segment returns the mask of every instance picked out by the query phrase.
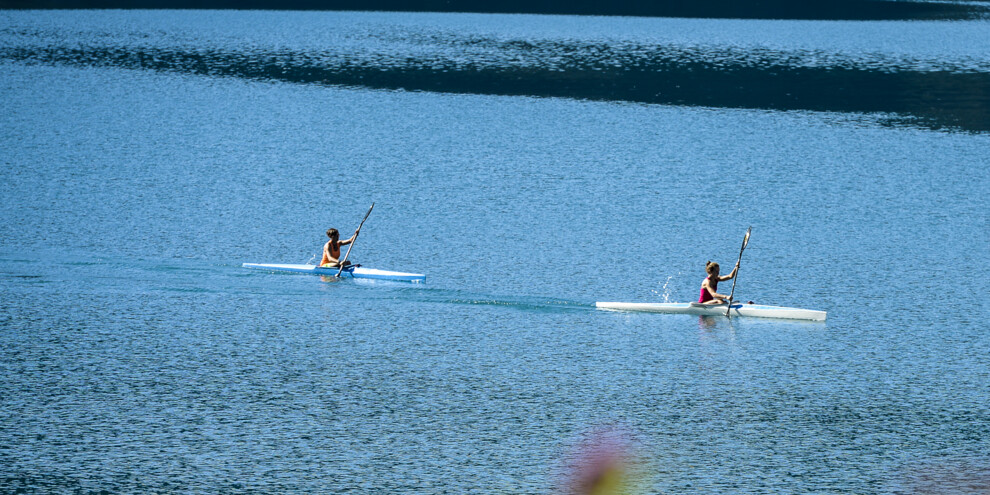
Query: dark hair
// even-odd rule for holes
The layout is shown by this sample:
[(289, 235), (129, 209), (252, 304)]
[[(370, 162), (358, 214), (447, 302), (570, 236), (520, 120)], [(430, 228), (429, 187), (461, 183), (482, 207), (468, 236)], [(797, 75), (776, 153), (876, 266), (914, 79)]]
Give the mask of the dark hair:
[(338, 230), (334, 228), (331, 228), (326, 231), (326, 235), (329, 237), (339, 237), (339, 235)]

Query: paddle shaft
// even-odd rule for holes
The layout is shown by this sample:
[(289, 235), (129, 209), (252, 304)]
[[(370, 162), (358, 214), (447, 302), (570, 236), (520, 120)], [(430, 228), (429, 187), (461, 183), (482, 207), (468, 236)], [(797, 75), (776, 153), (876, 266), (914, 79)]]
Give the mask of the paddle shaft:
[(731, 308), (732, 300), (734, 293), (734, 289), (736, 285), (736, 281), (738, 280), (738, 267), (741, 262), (741, 258), (744, 250), (748, 244), (749, 239), (751, 231), (751, 227), (749, 227), (745, 235), (740, 251), (736, 266), (736, 273), (734, 278), (733, 276), (733, 283), (726, 311), (726, 317), (730, 317), (729, 313)]
[(354, 238), (349, 245), (344, 257), (340, 262), (340, 268), (336, 276), (339, 278), (341, 274), (345, 267), (345, 263), (361, 229), (363, 227), (363, 223), (366, 221), (372, 210), (374, 206), (373, 202), (371, 206), (362, 220), (354, 234)]

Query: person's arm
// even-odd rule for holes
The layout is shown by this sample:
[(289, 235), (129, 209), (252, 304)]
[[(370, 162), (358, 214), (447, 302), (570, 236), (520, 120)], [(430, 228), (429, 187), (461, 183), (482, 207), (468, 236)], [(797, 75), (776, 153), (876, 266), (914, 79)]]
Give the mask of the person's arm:
[(719, 299), (728, 300), (730, 296), (723, 294), (718, 293), (712, 290), (708, 280), (706, 279), (703, 283), (703, 287), (709, 292), (714, 299)]
[(719, 281), (721, 281), (730, 280), (736, 276), (739, 266), (738, 262), (731, 273), (727, 275), (719, 277)]
[(708, 279), (705, 279), (702, 284), (702, 288), (708, 292), (715, 299), (721, 298), (724, 297), (716, 292), (717, 291), (712, 290), (711, 286)]

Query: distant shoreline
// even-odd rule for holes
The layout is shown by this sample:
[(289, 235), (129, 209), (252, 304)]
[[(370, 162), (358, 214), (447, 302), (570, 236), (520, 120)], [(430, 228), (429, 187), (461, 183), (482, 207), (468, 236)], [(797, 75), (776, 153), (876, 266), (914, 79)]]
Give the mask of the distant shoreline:
[(343, 0), (286, 0), (278, 2), (267, 0), (0, 0), (0, 9), (162, 9), (283, 10), (372, 11), (462, 13), (500, 13), (703, 18), (818, 20), (961, 20), (990, 18), (990, 1), (980, 0), (963, 3), (875, 0), (823, 0), (813, 3), (790, 0), (766, 0), (756, 4), (734, 0), (711, 0), (696, 2), (615, 0), (610, 2), (543, 0), (513, 0), (485, 2), (462, 0), (369, 0), (365, 1)]

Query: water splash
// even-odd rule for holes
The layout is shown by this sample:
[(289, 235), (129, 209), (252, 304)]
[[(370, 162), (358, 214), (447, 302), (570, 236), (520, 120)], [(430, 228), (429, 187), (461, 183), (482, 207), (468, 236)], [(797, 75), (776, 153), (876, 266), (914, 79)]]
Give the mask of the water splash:
[(679, 271), (676, 275), (672, 275), (667, 277), (666, 282), (665, 280), (659, 290), (655, 289), (651, 290), (652, 293), (660, 299), (662, 303), (667, 303), (671, 302), (670, 297), (670, 284), (673, 279), (681, 275)]

